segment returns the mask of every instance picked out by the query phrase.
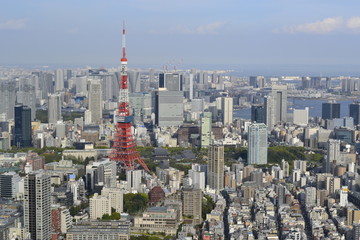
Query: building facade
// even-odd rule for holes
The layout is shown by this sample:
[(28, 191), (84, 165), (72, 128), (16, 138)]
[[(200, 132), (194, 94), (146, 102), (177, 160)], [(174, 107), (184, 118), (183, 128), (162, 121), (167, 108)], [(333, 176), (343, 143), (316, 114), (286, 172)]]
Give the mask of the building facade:
[(51, 191), (50, 176), (44, 175), (44, 172), (31, 172), (25, 177), (24, 186), (24, 223), (25, 227), (30, 234), (32, 239), (41, 240), (49, 240), (51, 236), (51, 208), (50, 197)]
[(267, 126), (263, 123), (254, 123), (249, 125), (248, 130), (248, 164), (267, 164), (267, 153), (268, 149), (267, 132)]
[(208, 159), (208, 183), (210, 188), (213, 189), (221, 191), (224, 187), (224, 145), (213, 144), (209, 146), (208, 150), (209, 154)]

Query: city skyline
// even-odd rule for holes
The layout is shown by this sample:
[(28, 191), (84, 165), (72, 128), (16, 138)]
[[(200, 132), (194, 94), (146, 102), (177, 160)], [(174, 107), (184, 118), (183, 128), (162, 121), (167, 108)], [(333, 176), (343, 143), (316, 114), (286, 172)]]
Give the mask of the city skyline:
[(0, 41), (0, 51), (4, 53), (0, 59), (0, 65), (14, 64), (19, 65), (28, 64), (51, 65), (92, 65), (105, 66), (118, 64), (121, 51), (121, 27), (124, 19), (126, 22), (129, 40), (128, 51), (132, 58), (132, 65), (154, 65), (158, 66), (167, 65), (180, 67), (192, 64), (222, 64), (226, 65), (239, 64), (275, 64), (344, 65), (348, 64), (357, 65), (357, 41), (360, 31), (360, 17), (356, 11), (359, 2), (353, 1), (346, 5), (336, 1), (304, 1), (300, 2), (279, 0), (266, 2), (232, 1), (223, 2), (199, 0), (195, 1), (150, 1), (139, 0), (129, 2), (107, 1), (100, 4), (94, 1), (61, 2), (29, 1), (6, 2), (0, 13), (0, 33), (4, 36)]

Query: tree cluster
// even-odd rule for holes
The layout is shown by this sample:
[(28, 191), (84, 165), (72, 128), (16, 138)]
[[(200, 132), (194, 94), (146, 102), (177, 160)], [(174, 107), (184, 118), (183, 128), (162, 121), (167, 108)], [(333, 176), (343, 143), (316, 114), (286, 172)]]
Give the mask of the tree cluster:
[(146, 194), (142, 193), (135, 193), (137, 194), (131, 193), (129, 193), (124, 195), (124, 211), (128, 213), (133, 215), (144, 211), (147, 207), (148, 203), (148, 197)]

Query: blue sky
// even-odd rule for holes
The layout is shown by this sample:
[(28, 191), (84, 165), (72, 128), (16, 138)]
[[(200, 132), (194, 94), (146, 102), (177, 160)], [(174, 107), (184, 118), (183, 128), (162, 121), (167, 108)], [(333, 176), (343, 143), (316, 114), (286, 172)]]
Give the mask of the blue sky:
[(121, 0), (58, 0), (28, 1), (10, 0), (1, 2), (0, 13), (0, 64), (28, 64), (91, 65), (116, 66), (120, 58), (121, 50), (121, 35), (122, 21), (126, 20), (127, 32), (127, 51), (130, 64), (160, 65), (171, 64), (183, 65), (200, 64), (345, 64), (359, 64), (360, 46), (360, 1), (356, 0), (247, 0)]

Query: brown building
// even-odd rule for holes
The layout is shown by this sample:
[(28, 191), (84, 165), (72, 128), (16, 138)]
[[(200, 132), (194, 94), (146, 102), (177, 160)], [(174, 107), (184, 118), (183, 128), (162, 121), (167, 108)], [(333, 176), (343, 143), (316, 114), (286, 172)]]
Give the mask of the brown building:
[(34, 152), (28, 152), (28, 154), (26, 158), (26, 163), (28, 163), (32, 166), (32, 170), (35, 171), (42, 169), (44, 169), (45, 162), (45, 158), (41, 156)]
[(340, 177), (345, 174), (347, 170), (346, 171), (346, 167), (341, 165), (337, 165), (335, 168), (335, 170), (334, 175)]
[(360, 222), (360, 210), (357, 210), (349, 208), (348, 210), (347, 208), (347, 224), (348, 226), (352, 226), (354, 224), (359, 224)]
[(249, 166), (244, 167), (243, 172), (243, 182), (250, 181), (250, 175), (253, 170), (254, 172), (254, 167), (251, 165), (247, 165)]
[(90, 130), (86, 130), (88, 131), (83, 131), (81, 136), (83, 140), (84, 138), (85, 140), (85, 141), (94, 143), (98, 141), (99, 139), (99, 133), (98, 131)]
[(177, 132), (177, 140), (179, 145), (181, 145), (187, 143), (195, 144), (195, 142), (192, 142), (191, 136), (194, 135), (198, 135), (200, 134), (200, 130), (199, 126), (192, 126), (194, 125), (186, 126), (186, 125), (180, 127)]
[(61, 233), (61, 216), (60, 209), (52, 209), (51, 212), (51, 238), (55, 240), (59, 238), (58, 237)]
[(202, 215), (201, 217), (202, 211), (202, 204), (203, 194), (201, 189), (187, 188), (183, 188), (181, 193), (182, 207), (182, 212), (184, 216), (191, 216), (193, 225), (197, 225), (202, 223)]
[(161, 187), (159, 186), (154, 186), (156, 187), (152, 188), (148, 194), (149, 196), (149, 203), (152, 204), (157, 204), (155, 203), (159, 202), (165, 198), (165, 193)]
[(324, 207), (325, 206), (325, 202), (328, 196), (328, 191), (324, 189), (320, 190), (317, 190), (317, 205), (320, 206)]

